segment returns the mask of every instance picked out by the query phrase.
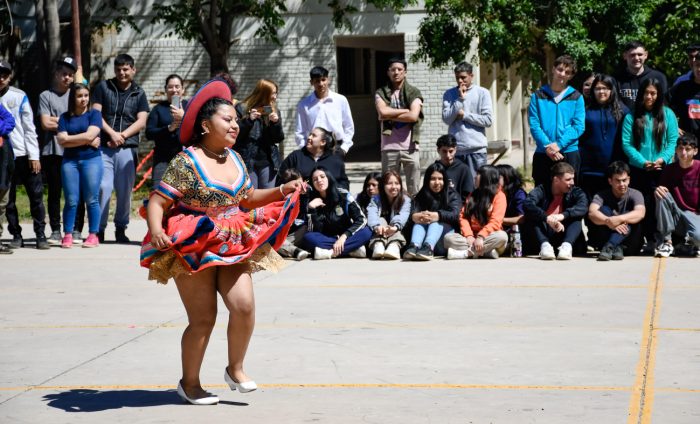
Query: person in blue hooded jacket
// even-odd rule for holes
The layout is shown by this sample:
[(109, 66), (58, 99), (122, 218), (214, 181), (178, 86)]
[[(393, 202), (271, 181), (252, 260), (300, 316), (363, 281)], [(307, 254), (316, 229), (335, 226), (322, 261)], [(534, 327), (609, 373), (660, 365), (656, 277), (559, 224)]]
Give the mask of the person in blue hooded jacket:
[(528, 110), (529, 123), (532, 136), (536, 143), (536, 149), (533, 156), (532, 175), (536, 186), (548, 182), (550, 169), (556, 162), (564, 161), (573, 166), (577, 177), (580, 165), (580, 157), (578, 147), (578, 139), (583, 134), (585, 127), (585, 107), (583, 95), (568, 84), (576, 72), (576, 62), (570, 55), (563, 55), (555, 59), (550, 79), (551, 83), (543, 86), (532, 94)]

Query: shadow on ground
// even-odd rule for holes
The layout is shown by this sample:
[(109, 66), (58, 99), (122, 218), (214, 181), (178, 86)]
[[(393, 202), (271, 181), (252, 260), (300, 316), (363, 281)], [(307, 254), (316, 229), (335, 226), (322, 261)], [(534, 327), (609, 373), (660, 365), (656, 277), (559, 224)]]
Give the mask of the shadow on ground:
[[(42, 400), (48, 401), (49, 406), (69, 412), (94, 412), (124, 408), (135, 408), (170, 405), (186, 405), (180, 398), (175, 390), (158, 391), (138, 390), (117, 390), (105, 391), (86, 389), (75, 389), (58, 393), (45, 395)], [(240, 406), (247, 406), (248, 404), (221, 400), (221, 404)]]

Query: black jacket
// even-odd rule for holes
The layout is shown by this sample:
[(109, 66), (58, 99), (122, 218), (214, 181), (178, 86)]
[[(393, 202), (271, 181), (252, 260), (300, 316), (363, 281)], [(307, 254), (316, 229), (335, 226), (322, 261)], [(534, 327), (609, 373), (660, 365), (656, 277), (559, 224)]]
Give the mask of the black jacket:
[(450, 167), (446, 167), (446, 171), (449, 181), (450, 187), (458, 193), (461, 197), (463, 203), (469, 195), (474, 189), (474, 181), (472, 177), (469, 168), (465, 163), (458, 159), (455, 159)]
[[(92, 94), (93, 103), (98, 103), (102, 105), (101, 113), (104, 120), (112, 129), (118, 132), (124, 131), (138, 119), (138, 113), (144, 111), (149, 112), (147, 98), (143, 89), (133, 82), (125, 92), (118, 89), (114, 79), (110, 79), (99, 83)], [(140, 134), (138, 133), (129, 137), (122, 146), (131, 148), (138, 147)], [(101, 142), (103, 146), (107, 146), (109, 138), (103, 130), (101, 137)], [(126, 98), (123, 105), (119, 104), (119, 94), (126, 96)]]
[(284, 160), (279, 170), (277, 182), (278, 185), (282, 183), (280, 176), (284, 170), (292, 168), (296, 169), (301, 175), (304, 180), (310, 180), (311, 173), (316, 166), (322, 166), (328, 170), (335, 179), (339, 187), (349, 191), (349, 180), (346, 174), (345, 167), (345, 163), (341, 157), (330, 152), (325, 152), (317, 161), (305, 147), (304, 147), (290, 153)]
[[(319, 232), (328, 236), (338, 236), (345, 234), (348, 238), (363, 228), (367, 225), (367, 219), (361, 208), (350, 193), (346, 189), (338, 188), (340, 199), (338, 204), (332, 208), (327, 205), (308, 210), (308, 231)], [(310, 200), (318, 197), (318, 193), (312, 192)]]
[(659, 93), (660, 96), (665, 96), (668, 90), (668, 86), (666, 77), (663, 73), (648, 66), (644, 66), (644, 71), (639, 75), (633, 75), (628, 72), (626, 68), (620, 70), (615, 75), (618, 86), (620, 100), (627, 106), (630, 111), (634, 111), (636, 98), (641, 93), (638, 93), (640, 87), (645, 80), (652, 78), (658, 79), (661, 83), (662, 93)]
[[(524, 203), (525, 220), (533, 222), (541, 222), (546, 221), (547, 215), (547, 210), (553, 198), (551, 187), (543, 185), (537, 185), (528, 195)], [(574, 186), (569, 192), (564, 195), (562, 202), (562, 213), (567, 221), (583, 219), (588, 211), (588, 201), (585, 193), (581, 188)]]
[[(179, 140), (179, 129), (173, 132), (168, 131), (168, 127), (172, 122), (172, 116), (170, 112), (170, 102), (163, 101), (154, 106), (148, 117), (146, 128), (146, 138), (155, 142), (154, 149), (153, 163), (168, 162), (178, 154), (182, 149), (182, 145)], [(187, 105), (183, 100), (183, 108)]]
[(417, 195), (415, 201), (414, 199), (412, 214), (417, 212), (428, 211), (438, 212), (440, 222), (446, 223), (451, 225), (455, 228), (459, 228), (460, 210), (461, 212), (462, 203), (461, 196), (454, 190), (450, 188), (447, 188), (448, 192), (447, 195), (448, 201), (447, 205), (440, 205), (439, 199), (432, 199), (433, 201), (428, 204)]
[(276, 173), (279, 169), (282, 161), (278, 146), (285, 138), (283, 129), (281, 116), (279, 112), (280, 118), (276, 123), (267, 122), (262, 118), (254, 120), (250, 119), (243, 103), (237, 103), (235, 109), (239, 120), (238, 123), (240, 128), (236, 143), (233, 148), (241, 155), (249, 172), (253, 172), (253, 165), (256, 163), (263, 163), (263, 165), (270, 165)]

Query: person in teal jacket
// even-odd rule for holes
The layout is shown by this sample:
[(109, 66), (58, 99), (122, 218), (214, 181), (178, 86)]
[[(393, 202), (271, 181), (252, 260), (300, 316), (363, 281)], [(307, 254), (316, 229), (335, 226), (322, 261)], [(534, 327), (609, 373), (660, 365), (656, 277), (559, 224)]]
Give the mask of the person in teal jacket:
[(550, 169), (556, 162), (565, 161), (574, 167), (577, 179), (580, 166), (580, 158), (578, 146), (578, 140), (585, 130), (585, 109), (584, 96), (568, 84), (576, 72), (576, 63), (570, 55), (564, 55), (555, 59), (550, 79), (551, 83), (544, 86), (532, 94), (528, 110), (529, 123), (532, 136), (536, 143), (536, 149), (533, 156), (532, 175), (536, 186), (542, 184), (548, 183), (550, 179)]
[(631, 168), (631, 183), (632, 187), (642, 192), (645, 199), (646, 214), (642, 226), (646, 243), (644, 249), (645, 253), (653, 253), (656, 243), (654, 236), (656, 228), (654, 193), (659, 181), (663, 168), (672, 161), (678, 136), (678, 125), (676, 117), (671, 109), (664, 105), (662, 86), (661, 81), (655, 78), (649, 78), (641, 84), (633, 112), (625, 116), (622, 129), (622, 147)]

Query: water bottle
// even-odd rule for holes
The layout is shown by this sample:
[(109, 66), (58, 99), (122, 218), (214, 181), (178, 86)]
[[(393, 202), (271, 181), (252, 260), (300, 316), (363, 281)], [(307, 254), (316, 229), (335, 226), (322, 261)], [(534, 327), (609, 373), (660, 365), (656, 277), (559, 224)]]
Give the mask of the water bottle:
[(522, 257), (522, 242), (520, 234), (518, 225), (513, 225), (512, 242), (512, 255), (515, 257)]

